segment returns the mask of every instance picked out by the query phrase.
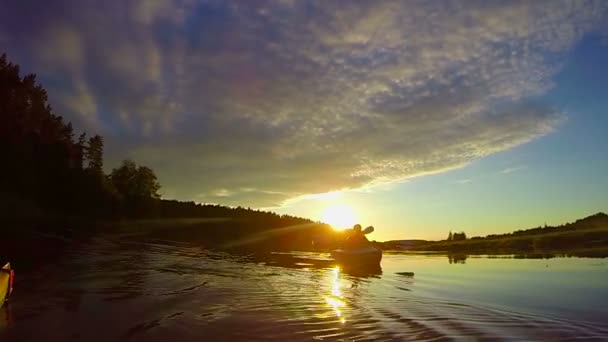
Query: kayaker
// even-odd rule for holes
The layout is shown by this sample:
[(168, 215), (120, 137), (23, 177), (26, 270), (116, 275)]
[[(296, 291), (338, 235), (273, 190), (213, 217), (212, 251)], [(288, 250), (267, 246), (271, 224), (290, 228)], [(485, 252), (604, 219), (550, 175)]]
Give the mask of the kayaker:
[(370, 241), (367, 239), (362, 231), (362, 228), (360, 224), (355, 224), (353, 227), (351, 234), (347, 237), (345, 244), (348, 248), (353, 249), (360, 248), (366, 246), (370, 244)]

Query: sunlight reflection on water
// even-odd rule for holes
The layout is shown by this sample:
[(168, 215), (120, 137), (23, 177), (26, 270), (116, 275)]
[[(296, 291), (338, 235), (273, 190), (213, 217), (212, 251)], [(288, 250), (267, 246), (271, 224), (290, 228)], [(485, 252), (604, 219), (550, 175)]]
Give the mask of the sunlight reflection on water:
[(355, 270), (336, 266), (326, 255), (318, 253), (281, 253), (262, 258), (206, 251), (197, 246), (117, 240), (108, 241), (100, 240), (82, 248), (74, 249), (69, 256), (29, 273), (21, 272), (15, 295), (0, 317), (12, 317), (0, 325), (0, 341), (64, 341), (68, 340), (107, 341), (135, 340), (142, 341), (253, 340), (298, 341), (343, 339), (397, 340), (472, 339), (518, 339), (523, 340), (588, 338), (603, 339), (608, 336), (608, 311), (602, 303), (608, 296), (608, 265), (593, 260), (577, 258), (541, 260), (472, 258), (456, 263), (446, 256), (385, 255), (381, 269)]
[(333, 308), (336, 315), (340, 322), (344, 324), (346, 320), (341, 309), (346, 305), (342, 298), (342, 294), (340, 288), (341, 287), (340, 280), (340, 266), (336, 266), (330, 270), (331, 280), (331, 295), (325, 296), (325, 300), (328, 305)]

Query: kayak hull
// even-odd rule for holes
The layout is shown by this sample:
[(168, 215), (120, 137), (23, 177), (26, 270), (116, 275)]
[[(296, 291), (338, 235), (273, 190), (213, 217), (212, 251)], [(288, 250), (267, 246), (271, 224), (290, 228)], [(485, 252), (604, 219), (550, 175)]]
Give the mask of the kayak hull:
[(380, 249), (372, 247), (363, 247), (365, 248), (353, 249), (339, 249), (331, 251), (331, 255), (338, 263), (350, 266), (356, 266), (360, 265), (367, 266), (376, 266), (380, 264), (382, 257), (382, 252)]

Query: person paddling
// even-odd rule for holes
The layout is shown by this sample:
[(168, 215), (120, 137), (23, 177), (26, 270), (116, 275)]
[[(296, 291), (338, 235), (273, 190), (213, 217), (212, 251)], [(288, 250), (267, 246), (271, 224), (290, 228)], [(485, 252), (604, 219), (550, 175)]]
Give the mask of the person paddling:
[(363, 230), (360, 224), (355, 224), (352, 229), (345, 232), (348, 236), (343, 240), (341, 248), (331, 251), (331, 255), (338, 265), (350, 268), (354, 266), (358, 269), (369, 267), (375, 269), (379, 268), (379, 265), (382, 258), (382, 250), (376, 246), (365, 237), (365, 234), (369, 234), (375, 230), (371, 225)]
[(370, 245), (370, 241), (365, 237), (364, 233), (360, 224), (355, 224), (352, 229), (352, 231), (346, 240), (345, 244), (347, 248), (354, 249), (364, 247)]

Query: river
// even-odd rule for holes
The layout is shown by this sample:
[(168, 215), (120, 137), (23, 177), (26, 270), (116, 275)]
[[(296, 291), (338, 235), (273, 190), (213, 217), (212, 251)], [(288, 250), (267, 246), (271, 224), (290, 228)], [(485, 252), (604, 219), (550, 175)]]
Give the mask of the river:
[(453, 339), (524, 340), (608, 339), (608, 259), (567, 258), (525, 259), (506, 257), (449, 257), (441, 255), (385, 254), (380, 269), (363, 272), (354, 272), (335, 266), (325, 253), (284, 253), (267, 255), (263, 258), (208, 251), (198, 246), (170, 241), (144, 240), (107, 236), (69, 247), (62, 256), (26, 270), (18, 271), (15, 292), (8, 305), (0, 310), (0, 341), (198, 341), (271, 340), (282, 341), (335, 340), (449, 340)]

